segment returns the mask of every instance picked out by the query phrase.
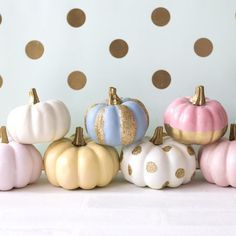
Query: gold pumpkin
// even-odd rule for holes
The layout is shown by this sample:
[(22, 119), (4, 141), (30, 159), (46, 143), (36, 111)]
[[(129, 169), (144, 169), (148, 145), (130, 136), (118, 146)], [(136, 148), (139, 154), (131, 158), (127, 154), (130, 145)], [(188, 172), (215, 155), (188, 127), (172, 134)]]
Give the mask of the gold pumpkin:
[(73, 140), (66, 138), (61, 139), (50, 144), (44, 155), (44, 165), (46, 174), (50, 183), (56, 186), (60, 186), (66, 189), (74, 189), (78, 188), (87, 189), (92, 189), (97, 186), (101, 187), (110, 183), (113, 178), (117, 173), (119, 169), (119, 159), (117, 151), (111, 147), (98, 144), (92, 141), (87, 141), (87, 144), (83, 137), (83, 129), (77, 126), (75, 135)]

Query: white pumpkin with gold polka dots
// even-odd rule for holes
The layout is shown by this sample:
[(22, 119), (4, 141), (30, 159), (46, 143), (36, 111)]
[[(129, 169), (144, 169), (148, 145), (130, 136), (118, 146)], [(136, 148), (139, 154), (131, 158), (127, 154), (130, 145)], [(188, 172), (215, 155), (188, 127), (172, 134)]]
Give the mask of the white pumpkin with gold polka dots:
[(153, 136), (150, 140), (146, 138), (138, 142), (123, 149), (121, 155), (121, 169), (126, 180), (137, 185), (142, 187), (147, 186), (154, 189), (161, 189), (165, 187), (177, 187), (181, 185), (190, 182), (193, 175), (194, 175), (196, 167), (196, 159), (194, 151), (192, 147), (177, 142), (170, 137), (163, 133), (163, 127), (157, 127)]

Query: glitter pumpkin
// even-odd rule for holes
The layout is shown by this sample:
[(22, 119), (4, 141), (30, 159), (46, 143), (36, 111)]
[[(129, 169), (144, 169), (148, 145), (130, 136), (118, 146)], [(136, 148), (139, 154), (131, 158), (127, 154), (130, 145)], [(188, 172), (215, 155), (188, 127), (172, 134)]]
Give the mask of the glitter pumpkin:
[(192, 147), (177, 142), (163, 132), (163, 127), (157, 127), (153, 136), (151, 139), (145, 137), (143, 140), (124, 148), (121, 154), (121, 170), (126, 180), (138, 186), (142, 187), (147, 186), (154, 189), (161, 189), (165, 187), (177, 187), (190, 181), (195, 171), (196, 167), (195, 153)]
[(109, 98), (107, 103), (100, 103), (93, 105), (89, 108), (85, 117), (85, 126), (88, 134), (92, 139), (98, 143), (112, 146), (127, 145), (132, 143), (141, 139), (145, 134), (149, 124), (149, 116), (147, 111), (143, 103), (136, 99), (125, 98), (123, 99), (118, 97), (117, 93), (115, 88), (111, 87), (109, 90)]

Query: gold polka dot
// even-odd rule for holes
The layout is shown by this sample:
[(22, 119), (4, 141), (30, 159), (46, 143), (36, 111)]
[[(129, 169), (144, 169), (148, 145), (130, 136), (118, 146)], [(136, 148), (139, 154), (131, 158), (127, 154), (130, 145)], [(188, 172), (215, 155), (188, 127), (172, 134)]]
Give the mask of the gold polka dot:
[(120, 39), (115, 39), (117, 40), (112, 41), (110, 45), (110, 51), (111, 55), (117, 58), (121, 58), (125, 56), (128, 52), (128, 45), (124, 40)]
[(157, 170), (157, 165), (153, 162), (148, 162), (146, 166), (146, 168), (147, 172), (152, 173), (156, 172)]
[(136, 146), (132, 151), (133, 156), (134, 155), (138, 155), (140, 152), (141, 154), (142, 148), (139, 144), (139, 146)]
[(180, 168), (176, 170), (175, 175), (177, 178), (183, 178), (185, 174), (185, 170), (182, 168)]
[(194, 45), (194, 50), (197, 55), (201, 57), (206, 57), (210, 55), (212, 53), (213, 49), (213, 45), (211, 41), (209, 39), (205, 38), (201, 38), (197, 40)]
[(170, 20), (170, 15), (169, 11), (165, 8), (159, 7), (160, 8), (156, 8), (152, 13), (151, 18), (153, 23), (158, 26), (164, 26), (168, 24)]
[(43, 54), (44, 52), (44, 48), (43, 44), (39, 41), (35, 40), (28, 42), (25, 48), (25, 51), (27, 56), (32, 59), (36, 59), (40, 58)]
[(67, 15), (67, 21), (70, 26), (75, 27), (76, 27), (76, 28), (81, 26), (85, 23), (86, 17), (85, 13), (80, 9), (75, 8), (75, 9), (70, 10)]
[(3, 80), (1, 76), (0, 77), (0, 88), (1, 88), (3, 84)]
[(120, 156), (120, 164), (122, 162), (123, 158), (123, 151), (121, 151)]
[(169, 185), (169, 181), (166, 181), (162, 186), (162, 188), (164, 188), (168, 186)]
[(132, 169), (130, 165), (128, 165), (128, 174), (131, 175), (132, 175)]
[(155, 72), (152, 77), (152, 81), (153, 85), (159, 89), (164, 89), (168, 87), (170, 85), (171, 81), (171, 77), (169, 73), (167, 71), (163, 70), (159, 70)]
[(194, 150), (191, 146), (187, 146), (187, 151), (189, 155), (194, 155), (195, 154)]
[(166, 146), (162, 148), (163, 151), (168, 152), (170, 151), (172, 147), (170, 146)]
[(68, 82), (69, 87), (70, 87), (75, 90), (79, 90), (83, 88), (85, 85), (87, 81), (86, 77), (84, 73), (79, 71), (74, 71), (69, 74), (67, 82)]

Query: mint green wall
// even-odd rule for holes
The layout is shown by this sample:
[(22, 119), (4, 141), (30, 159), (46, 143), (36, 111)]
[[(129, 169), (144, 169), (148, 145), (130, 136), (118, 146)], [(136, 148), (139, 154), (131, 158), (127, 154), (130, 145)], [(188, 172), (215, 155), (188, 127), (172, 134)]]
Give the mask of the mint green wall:
[[(236, 6), (236, 0), (167, 0), (163, 1), (145, 0), (82, 0), (78, 1), (56, 0), (0, 0), (0, 12), (2, 19), (0, 26), (0, 74), (3, 79), (3, 85), (0, 91), (1, 111), (0, 122), (4, 125), (8, 112), (14, 107), (28, 102), (28, 89), (36, 86), (41, 100), (56, 98), (64, 101), (70, 110), (72, 117), (72, 129), (77, 125), (83, 125), (83, 117), (88, 105), (104, 99), (107, 94), (107, 90), (110, 85), (117, 87), (120, 96), (127, 96), (140, 99), (145, 103), (150, 113), (151, 123), (149, 133), (158, 125), (162, 124), (164, 109), (175, 97), (192, 94), (196, 85), (203, 84), (208, 96), (220, 100), (226, 108), (232, 123), (236, 117), (235, 93), (236, 83), (236, 20), (235, 16)], [(212, 54), (205, 58), (197, 56), (193, 49), (194, 42), (200, 37), (206, 37), (210, 39), (214, 46)], [(110, 42), (118, 38), (124, 39), (129, 44), (129, 53), (121, 59), (114, 58), (109, 51)], [(170, 23), (163, 27), (156, 27), (151, 20), (151, 12), (158, 7), (164, 7), (169, 10), (171, 17)], [(44, 44), (45, 52), (39, 60), (30, 60), (25, 53), (25, 45), (32, 40), (38, 40)], [(152, 76), (154, 72), (161, 69), (166, 70), (170, 73), (172, 80), (168, 88), (161, 90), (154, 87), (152, 83)], [(87, 84), (82, 90), (72, 90), (67, 83), (69, 73), (76, 70), (82, 71), (87, 76)], [(86, 15), (86, 21), (84, 25), (78, 28), (71, 27), (66, 20), (67, 13), (74, 8), (81, 8)]]

